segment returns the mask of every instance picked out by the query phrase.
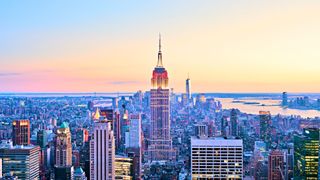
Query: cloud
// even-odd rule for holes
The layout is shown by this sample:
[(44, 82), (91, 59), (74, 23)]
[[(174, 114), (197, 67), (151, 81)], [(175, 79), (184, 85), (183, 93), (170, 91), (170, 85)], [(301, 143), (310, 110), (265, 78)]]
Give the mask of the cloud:
[(21, 73), (12, 72), (9, 72), (5, 73), (0, 73), (0, 77), (9, 76), (18, 76), (23, 74)]
[(124, 85), (133, 84), (137, 84), (141, 82), (137, 81), (113, 81), (111, 82), (107, 82), (108, 84), (117, 85)]

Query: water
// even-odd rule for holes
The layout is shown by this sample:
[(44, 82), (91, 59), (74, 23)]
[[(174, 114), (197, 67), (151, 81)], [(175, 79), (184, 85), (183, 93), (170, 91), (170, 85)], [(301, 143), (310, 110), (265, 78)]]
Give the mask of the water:
[[(249, 98), (242, 98), (238, 99), (234, 98), (215, 98), (215, 99), (220, 101), (222, 104), (223, 109), (229, 109), (234, 108), (238, 109), (242, 112), (250, 114), (258, 114), (260, 110), (266, 111), (270, 111), (271, 115), (275, 115), (279, 114), (287, 116), (294, 115), (298, 115), (304, 118), (311, 117), (309, 118), (320, 117), (320, 111), (316, 110), (305, 110), (295, 109), (283, 108), (278, 105), (282, 102), (281, 101), (276, 99), (269, 99)], [(256, 102), (260, 104), (245, 104), (243, 102)], [(241, 101), (241, 103), (236, 103), (232, 101), (239, 101), (237, 100)], [(264, 104), (264, 106), (261, 105)]]
[(89, 96), (93, 97), (97, 96), (97, 97), (101, 96), (106, 97), (117, 97), (126, 96), (130, 96), (134, 93), (128, 93), (120, 92), (118, 93), (0, 93), (0, 97), (8, 96), (19, 97), (91, 97)]
[[(209, 97), (213, 97), (221, 102), (224, 109), (229, 109), (234, 108), (238, 109), (242, 112), (250, 114), (258, 114), (260, 110), (266, 111), (270, 111), (273, 116), (279, 114), (287, 116), (294, 115), (300, 116), (304, 118), (311, 117), (309, 118), (320, 117), (320, 111), (316, 110), (310, 110), (288, 109), (290, 108), (285, 109), (279, 106), (280, 102), (281, 94), (277, 93), (217, 93), (207, 93), (206, 96)], [(0, 97), (3, 96), (28, 97), (74, 97), (93, 96), (91, 97), (98, 96), (111, 97), (126, 96), (130, 96), (134, 93), (126, 93), (120, 92), (122, 93), (0, 93)], [(312, 98), (319, 98), (320, 94), (304, 94)], [(303, 94), (291, 94), (291, 97), (302, 96)], [(259, 104), (244, 104), (244, 102), (255, 102)], [(236, 103), (232, 101), (241, 101), (241, 103)], [(197, 95), (195, 93), (194, 97)], [(260, 105), (264, 104), (264, 106)]]

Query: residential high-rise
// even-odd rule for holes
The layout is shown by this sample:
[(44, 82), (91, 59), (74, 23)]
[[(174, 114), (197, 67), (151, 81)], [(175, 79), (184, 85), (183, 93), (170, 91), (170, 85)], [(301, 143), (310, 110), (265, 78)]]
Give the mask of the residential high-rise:
[(284, 157), (284, 153), (279, 150), (274, 150), (270, 152), (268, 159), (268, 180), (283, 180), (287, 179), (285, 177)]
[(238, 131), (239, 133), (238, 126), (238, 118), (236, 109), (232, 109), (230, 113), (231, 130), (231, 136), (237, 137), (239, 135)]
[(13, 134), (12, 140), (13, 138), (13, 145), (29, 145), (30, 143), (30, 121), (28, 120), (14, 120), (12, 123), (13, 130), (12, 134)]
[(152, 77), (151, 82), (152, 88), (150, 91), (150, 106), (151, 114), (150, 135), (150, 139), (148, 149), (148, 159), (152, 161), (165, 160), (171, 160), (175, 159), (175, 153), (172, 148), (172, 141), (170, 133), (170, 101), (169, 97), (170, 95), (170, 91), (168, 87), (168, 74), (162, 63), (161, 39), (160, 37), (159, 42), (158, 62), (156, 67), (154, 68)]
[(271, 143), (271, 115), (269, 111), (261, 111), (259, 112), (260, 124), (260, 138), (267, 144), (267, 148), (269, 148)]
[(296, 135), (294, 137), (294, 179), (306, 179), (315, 180), (320, 178), (319, 175), (319, 137), (320, 129), (316, 128), (307, 128), (305, 129), (304, 129), (302, 134)]
[(56, 133), (55, 156), (55, 166), (60, 167), (71, 166), (72, 164), (72, 149), (71, 138), (71, 134), (68, 123), (64, 122), (63, 122), (60, 127), (61, 128), (58, 128)]
[(12, 173), (13, 175), (18, 177), (18, 179), (39, 179), (39, 153), (40, 149), (39, 146), (28, 145), (22, 146), (18, 146), (20, 145), (13, 146), (13, 144), (11, 141), (3, 140), (0, 146), (0, 159), (2, 159), (2, 170), (3, 174), (8, 174)]
[(106, 180), (115, 179), (115, 170), (114, 166), (115, 160), (115, 141), (112, 129), (111, 128), (111, 122), (106, 119), (95, 122), (93, 133), (93, 139), (91, 139), (90, 144), (90, 179), (93, 180)]
[(200, 139), (193, 137), (191, 139), (191, 175), (193, 180), (202, 179), (243, 179), (243, 143), (241, 139), (236, 139), (232, 138), (228, 139), (219, 137), (215, 138)]

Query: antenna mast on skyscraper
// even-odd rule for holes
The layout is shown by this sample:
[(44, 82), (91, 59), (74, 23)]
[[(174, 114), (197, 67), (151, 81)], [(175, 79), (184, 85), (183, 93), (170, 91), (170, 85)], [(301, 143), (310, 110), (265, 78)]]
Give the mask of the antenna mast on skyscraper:
[(163, 67), (162, 60), (161, 44), (161, 35), (159, 32), (159, 45), (158, 58), (157, 67)]

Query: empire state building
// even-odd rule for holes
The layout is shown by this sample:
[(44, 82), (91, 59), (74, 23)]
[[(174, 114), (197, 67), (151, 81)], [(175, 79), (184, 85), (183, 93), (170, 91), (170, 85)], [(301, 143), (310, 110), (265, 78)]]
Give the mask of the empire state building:
[(148, 149), (148, 159), (151, 161), (162, 161), (175, 160), (175, 152), (172, 148), (172, 140), (170, 134), (170, 101), (169, 97), (170, 93), (168, 86), (168, 74), (162, 63), (161, 41), (161, 37), (159, 37), (159, 44), (158, 59), (157, 66), (154, 68), (151, 80), (152, 89), (150, 91), (150, 108), (151, 112), (150, 135), (150, 139)]

